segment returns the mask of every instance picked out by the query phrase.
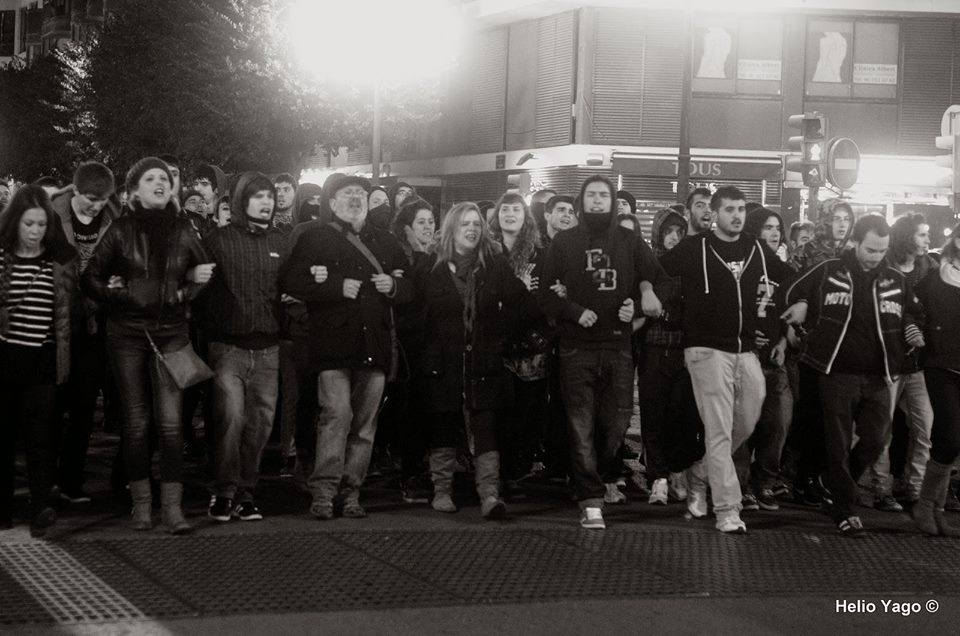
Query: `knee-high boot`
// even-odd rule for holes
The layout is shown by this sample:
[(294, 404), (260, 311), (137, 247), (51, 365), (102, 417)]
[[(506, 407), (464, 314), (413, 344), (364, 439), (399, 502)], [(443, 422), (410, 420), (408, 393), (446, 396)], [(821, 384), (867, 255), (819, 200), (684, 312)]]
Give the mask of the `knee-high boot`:
[(170, 534), (183, 534), (189, 532), (192, 528), (184, 518), (181, 506), (182, 496), (182, 483), (176, 482), (162, 482), (161, 489), (162, 521)]
[(429, 465), (434, 488), (434, 496), (431, 503), (433, 509), (441, 512), (452, 513), (458, 511), (452, 499), (452, 491), (453, 476), (456, 459), (456, 449), (451, 447), (442, 447), (430, 450)]
[(148, 530), (152, 529), (152, 497), (149, 479), (144, 479), (130, 482), (130, 493), (133, 502), (131, 528), (135, 530)]
[(505, 504), (499, 497), (500, 457), (499, 451), (489, 451), (475, 456), (475, 477), (477, 490), (481, 503), (481, 512), (483, 517), (487, 519), (502, 519), (506, 512)]

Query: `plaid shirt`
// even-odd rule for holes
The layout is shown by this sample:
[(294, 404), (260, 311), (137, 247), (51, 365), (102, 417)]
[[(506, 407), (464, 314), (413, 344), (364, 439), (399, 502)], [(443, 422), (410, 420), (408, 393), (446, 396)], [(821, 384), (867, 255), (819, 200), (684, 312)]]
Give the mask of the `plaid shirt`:
[(288, 237), (278, 229), (258, 230), (242, 229), (232, 224), (210, 232), (205, 239), (205, 245), (212, 259), (217, 265), (212, 278), (205, 291), (202, 299), (207, 326), (213, 340), (253, 349), (276, 345), (279, 341), (279, 298), (278, 277), (281, 265), (288, 257)]

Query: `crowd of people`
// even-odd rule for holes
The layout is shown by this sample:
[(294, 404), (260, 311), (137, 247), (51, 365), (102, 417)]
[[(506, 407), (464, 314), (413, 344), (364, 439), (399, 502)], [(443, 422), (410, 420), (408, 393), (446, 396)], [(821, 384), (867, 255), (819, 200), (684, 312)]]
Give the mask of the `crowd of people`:
[[(398, 464), (402, 500), (457, 513), (456, 471), (472, 471), (482, 517), (501, 520), (523, 477), (539, 471), (568, 480), (585, 529), (604, 529), (603, 507), (626, 501), (621, 478), (633, 451), (625, 440), (637, 395), (648, 505), (683, 501), (694, 519), (713, 514), (722, 533), (745, 533), (742, 509), (776, 511), (783, 496), (824, 509), (844, 536), (865, 534), (856, 507), (865, 491), (878, 510), (911, 511), (919, 530), (932, 535), (960, 536), (944, 517), (945, 506), (960, 509), (950, 477), (960, 451), (960, 339), (953, 318), (960, 315), (960, 225), (938, 252), (930, 250), (929, 223), (919, 214), (856, 217), (849, 203), (836, 198), (820, 203), (815, 221), (791, 224), (731, 186), (694, 190), (685, 203), (657, 211), (648, 241), (642, 234), (635, 197), (599, 174), (585, 179), (577, 193), (508, 191), (495, 201), (459, 202), (440, 214), (406, 182), (384, 189), (359, 176), (332, 174), (322, 186), (253, 171), (227, 176), (216, 165), (197, 166), (186, 189), (176, 157), (145, 157), (130, 168), (120, 188), (108, 166), (83, 162), (66, 188), (48, 179), (6, 193), (0, 220), (0, 416), (4, 453), (0, 489), (0, 527), (12, 526), (17, 439), (25, 448), (31, 533), (39, 537), (57, 520), (51, 497), (86, 503), (85, 462), (98, 402), (119, 424), (121, 445), (114, 480), (128, 486), (134, 530), (153, 528), (153, 500), (159, 494), (163, 527), (175, 535), (192, 530), (182, 507), (185, 450), (198, 443), (194, 421), (199, 408), (211, 471), (209, 517), (219, 522), (262, 520), (256, 497), (263, 452), (277, 421), (284, 476), (298, 476), (311, 496), (310, 513), (319, 520), (366, 517), (361, 498), (364, 479), (387, 459)], [(892, 434), (898, 412), (906, 422), (906, 442)]]

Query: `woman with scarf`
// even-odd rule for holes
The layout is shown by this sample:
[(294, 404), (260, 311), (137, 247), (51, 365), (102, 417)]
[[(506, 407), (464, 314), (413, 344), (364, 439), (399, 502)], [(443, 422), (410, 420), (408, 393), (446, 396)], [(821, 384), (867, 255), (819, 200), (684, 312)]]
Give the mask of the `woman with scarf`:
[(506, 340), (505, 307), (521, 307), (522, 316), (536, 312), (532, 297), (497, 250), (487, 231), (486, 223), (474, 202), (464, 202), (454, 206), (444, 218), (437, 252), (425, 259), (415, 274), (418, 303), (424, 311), (420, 323), (423, 344), (418, 372), (423, 405), (431, 424), (430, 469), (434, 484), (433, 509), (443, 512), (457, 511), (452, 498), (452, 486), (457, 447), (463, 430), (468, 430), (468, 445), (475, 457), (476, 483), (483, 518), (498, 519), (505, 515), (505, 506), (499, 495), (500, 456), (497, 441), (497, 423), (500, 412), (510, 406), (510, 379), (504, 367), (503, 351)]
[(925, 382), (933, 410), (930, 457), (927, 463), (918, 501), (913, 508), (913, 516), (918, 527), (926, 534), (960, 537), (960, 529), (948, 525), (943, 515), (944, 507), (950, 482), (951, 467), (960, 453), (960, 341), (956, 336), (956, 320), (960, 313), (960, 225), (956, 225), (942, 250), (939, 268), (933, 268), (920, 283), (917, 292), (925, 311), (923, 362)]
[[(535, 323), (520, 331), (516, 313), (518, 307), (504, 307), (510, 318), (506, 324), (512, 329), (505, 359), (506, 367), (510, 372), (515, 401), (514, 407), (505, 414), (502, 430), (502, 452), (508, 496), (518, 489), (518, 480), (531, 471), (534, 463), (542, 461), (547, 422), (546, 417), (550, 343), (552, 338), (546, 318), (540, 314)], [(525, 201), (518, 193), (508, 192), (501, 196), (495, 205), (490, 226), (491, 237), (500, 244), (513, 273), (524, 285), (530, 298), (534, 299), (539, 286), (543, 259), (539, 230), (532, 212)]]
[(57, 437), (56, 386), (67, 381), (70, 368), (71, 300), (76, 290), (77, 263), (76, 252), (57, 231), (59, 222), (43, 187), (28, 184), (17, 190), (0, 216), (0, 436), (3, 458), (0, 469), (0, 530), (12, 527), (13, 481), (18, 431), (25, 440), (28, 478), (31, 503), (31, 536), (42, 537), (57, 518), (48, 501), (54, 483), (57, 455)]
[(162, 521), (171, 534), (190, 531), (181, 509), (183, 460), (180, 420), (182, 392), (169, 376), (153, 349), (169, 354), (188, 345), (187, 306), (212, 275), (213, 268), (192, 226), (171, 201), (173, 179), (166, 162), (151, 156), (138, 161), (127, 173), (126, 184), (130, 197), (129, 210), (111, 225), (94, 253), (81, 281), (85, 293), (107, 306), (107, 328), (108, 350), (122, 409), (122, 452), (128, 475), (133, 506), (133, 529), (147, 530), (152, 527), (151, 510), (149, 429), (152, 425), (157, 431), (160, 453)]

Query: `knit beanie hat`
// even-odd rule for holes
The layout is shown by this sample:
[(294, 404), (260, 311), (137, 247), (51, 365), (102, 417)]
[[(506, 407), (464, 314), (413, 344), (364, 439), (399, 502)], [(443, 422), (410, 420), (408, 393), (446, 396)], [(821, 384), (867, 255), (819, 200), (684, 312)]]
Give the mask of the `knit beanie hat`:
[(171, 172), (167, 163), (156, 157), (145, 157), (136, 162), (127, 172), (125, 182), (126, 188), (129, 193), (133, 193), (137, 188), (140, 179), (146, 172), (152, 169), (161, 169), (167, 174), (171, 188), (173, 184), (173, 177)]
[(625, 190), (619, 190), (616, 195), (616, 199), (624, 199), (628, 204), (630, 208), (632, 214), (636, 214), (637, 209), (637, 205), (635, 197), (629, 192)]

